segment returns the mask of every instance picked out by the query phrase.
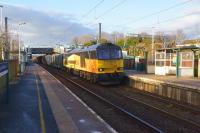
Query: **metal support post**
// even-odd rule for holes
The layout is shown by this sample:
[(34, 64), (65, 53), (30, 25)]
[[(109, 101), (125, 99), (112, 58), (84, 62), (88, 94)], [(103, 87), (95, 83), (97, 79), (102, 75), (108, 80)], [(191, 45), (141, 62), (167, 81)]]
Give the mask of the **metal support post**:
[(145, 63), (145, 72), (147, 75), (148, 71), (148, 51), (144, 51), (144, 55)]
[(180, 76), (179, 72), (180, 60), (180, 50), (179, 48), (176, 52), (176, 77), (179, 77)]
[(193, 75), (194, 77), (198, 77), (198, 55), (197, 57), (196, 52), (197, 51), (193, 50)]
[(98, 39), (98, 43), (101, 43), (101, 23), (99, 23), (99, 30)]
[(5, 47), (5, 52), (6, 50), (5, 54), (6, 52), (5, 57), (6, 61), (7, 60), (11, 59), (9, 58), (10, 56), (10, 48), (8, 40), (8, 19), (9, 18), (5, 17), (5, 44), (6, 42)]

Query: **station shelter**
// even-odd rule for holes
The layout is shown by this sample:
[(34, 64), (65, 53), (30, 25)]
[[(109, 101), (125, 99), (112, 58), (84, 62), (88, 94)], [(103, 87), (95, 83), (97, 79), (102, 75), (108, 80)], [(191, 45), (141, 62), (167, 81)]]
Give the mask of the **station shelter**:
[(159, 49), (155, 51), (155, 74), (158, 75), (176, 75), (177, 77), (181, 76), (196, 77), (200, 77), (200, 63), (199, 58), (200, 48), (195, 46), (188, 46), (190, 47), (171, 48), (165, 48)]

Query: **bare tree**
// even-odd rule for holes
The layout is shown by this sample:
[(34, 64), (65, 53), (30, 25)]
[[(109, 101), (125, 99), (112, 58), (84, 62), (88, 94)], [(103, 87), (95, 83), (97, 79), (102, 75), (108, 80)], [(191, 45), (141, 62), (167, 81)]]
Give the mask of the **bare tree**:
[(196, 44), (200, 44), (200, 25), (198, 24), (196, 24), (195, 27), (195, 33), (197, 34), (197, 38), (196, 39), (195, 38)]
[(78, 38), (79, 42), (80, 43), (84, 44), (93, 40), (94, 40), (94, 37), (92, 35), (86, 34), (87, 35), (83, 35)]
[[(113, 43), (117, 43), (118, 41), (119, 40), (124, 39), (124, 34), (116, 31), (114, 31), (114, 32), (110, 34), (110, 38), (107, 40), (109, 41)], [(109, 39), (110, 39), (111, 40), (109, 40)]]
[(1, 33), (0, 38), (0, 61), (3, 60), (4, 60), (4, 56), (5, 52), (4, 54), (5, 50), (5, 34)]
[(78, 47), (79, 41), (78, 37), (74, 37), (72, 40), (72, 44), (76, 49), (77, 45)]
[(107, 40), (109, 40), (110, 41), (112, 37), (111, 36), (110, 34), (106, 32), (102, 32), (101, 38)]
[(155, 42), (159, 43), (163, 43), (165, 35), (164, 36), (164, 32), (158, 31), (160, 32), (156, 32), (155, 35)]
[(176, 36), (176, 44), (180, 45), (183, 44), (184, 41), (186, 37), (183, 31), (184, 30), (179, 29), (178, 31), (177, 29)]

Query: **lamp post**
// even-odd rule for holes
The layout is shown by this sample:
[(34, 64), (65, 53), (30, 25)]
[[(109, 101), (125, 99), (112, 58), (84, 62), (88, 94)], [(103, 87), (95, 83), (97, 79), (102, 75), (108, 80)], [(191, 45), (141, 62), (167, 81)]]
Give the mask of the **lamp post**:
[(0, 9), (1, 19), (1, 33), (3, 30), (3, 5), (0, 5)]
[(123, 38), (124, 36), (124, 41), (123, 48), (125, 48), (127, 41), (127, 34), (125, 32), (124, 34)]
[[(3, 31), (3, 14), (2, 16), (3, 9), (3, 5), (0, 5), (0, 10), (1, 14), (0, 12), (1, 16), (1, 21), (0, 28), (1, 34)], [(4, 60), (4, 49), (2, 44), (1, 48), (1, 52), (2, 60)], [(1, 43), (2, 43), (2, 42), (1, 41)]]
[(19, 45), (19, 58), (18, 56), (19, 60), (19, 73), (21, 73), (21, 44), (20, 31), (21, 26), (27, 24), (24, 22), (20, 23), (19, 24), (18, 35), (18, 39), (19, 43), (18, 41)]
[(154, 63), (154, 47), (155, 49), (154, 42), (154, 28), (156, 27), (152, 27), (152, 63)]

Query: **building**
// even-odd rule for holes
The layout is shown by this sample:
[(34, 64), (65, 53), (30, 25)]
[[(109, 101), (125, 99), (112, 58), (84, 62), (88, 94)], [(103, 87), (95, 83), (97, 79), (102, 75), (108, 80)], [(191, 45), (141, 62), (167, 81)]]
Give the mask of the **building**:
[(200, 48), (195, 46), (183, 46), (185, 47), (169, 48), (165, 48), (156, 50), (155, 55), (155, 74), (158, 75), (176, 75), (177, 77), (182, 76), (196, 77), (200, 77), (200, 63), (199, 58), (200, 52)]

